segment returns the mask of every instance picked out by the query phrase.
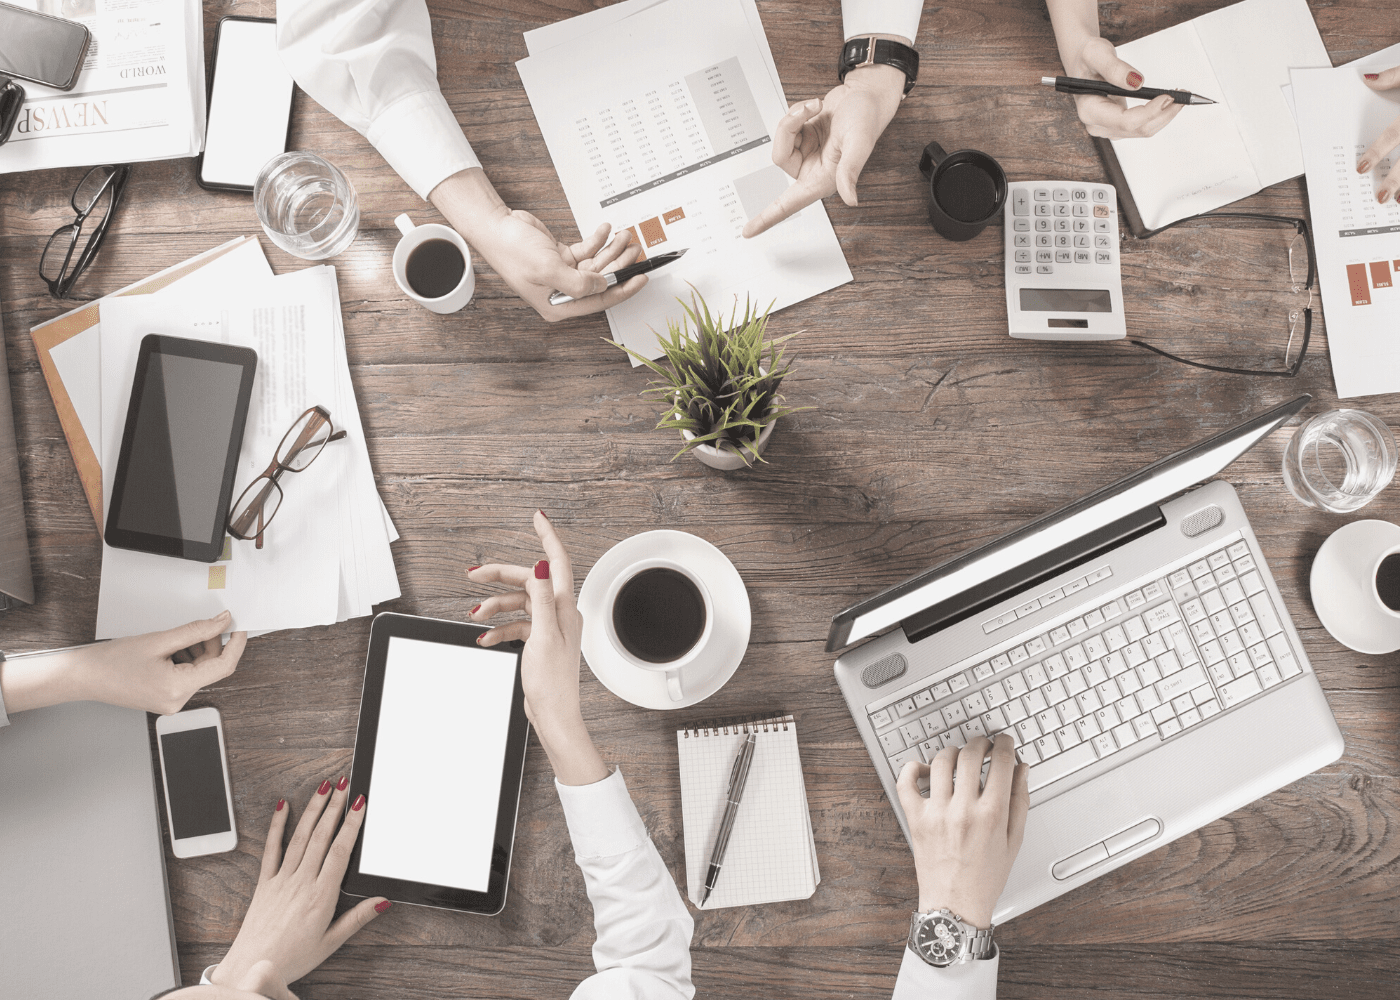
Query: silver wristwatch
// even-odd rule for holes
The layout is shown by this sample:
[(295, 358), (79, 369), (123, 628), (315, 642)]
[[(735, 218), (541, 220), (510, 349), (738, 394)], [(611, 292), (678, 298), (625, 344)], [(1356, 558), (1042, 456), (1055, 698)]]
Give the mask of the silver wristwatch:
[(912, 916), (907, 946), (926, 963), (936, 967), (946, 967), (989, 957), (993, 949), (992, 937), (994, 928), (979, 929), (968, 924), (950, 910), (942, 909), (925, 913), (916, 911)]

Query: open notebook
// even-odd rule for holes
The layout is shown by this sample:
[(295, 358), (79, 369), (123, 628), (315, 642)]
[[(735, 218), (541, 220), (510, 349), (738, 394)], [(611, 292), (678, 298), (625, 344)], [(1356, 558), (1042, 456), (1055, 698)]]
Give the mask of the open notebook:
[(1290, 83), (1289, 68), (1332, 65), (1306, 0), (1245, 0), (1117, 47), (1118, 56), (1141, 71), (1148, 86), (1189, 90), (1219, 102), (1214, 105), (1184, 107), (1161, 132), (1147, 139), (1095, 140), (1110, 176), (1123, 202), (1126, 221), (1135, 236), (1190, 216), (1216, 209), (1304, 172), (1302, 154), (1294, 119), (1281, 88)]
[(729, 779), (738, 751), (750, 731), (758, 733), (752, 764), (717, 884), (704, 908), (709, 909), (810, 898), (820, 878), (793, 717), (788, 715), (734, 723), (703, 723), (677, 731), (683, 813), (683, 825), (689, 900), (698, 907), (710, 856), (724, 812)]

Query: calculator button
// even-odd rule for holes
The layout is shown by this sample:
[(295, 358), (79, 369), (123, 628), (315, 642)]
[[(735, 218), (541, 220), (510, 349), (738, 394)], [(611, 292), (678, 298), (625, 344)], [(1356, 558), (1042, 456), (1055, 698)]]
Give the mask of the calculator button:
[(1014, 230), (1018, 232), (1027, 232), (1030, 228), (1030, 222), (1028, 219), (1020, 218), (1014, 220)]
[(1014, 237), (1016, 247), (1028, 247), (1031, 243), (1030, 235), (1028, 234), (1016, 234)]
[(1067, 204), (1056, 204), (1054, 207), (1054, 215), (1058, 217), (1070, 215), (1070, 206)]
[(1035, 216), (1048, 216), (1052, 214), (1052, 206), (1047, 203), (1043, 204), (1037, 204), (1035, 207)]
[(1110, 237), (1105, 235), (1098, 235), (1094, 237), (1094, 245), (1098, 248), (1109, 248), (1111, 245)]
[(1027, 250), (1019, 250), (1015, 252), (1015, 260), (1018, 262), (1029, 262), (1031, 259), (1031, 251)]
[(1026, 216), (1030, 214), (1030, 200), (1027, 191), (1023, 189), (1017, 189), (1012, 196), (1013, 214), (1016, 216)]
[(1107, 218), (1110, 214), (1110, 210), (1108, 206), (1104, 205), (1094, 205), (1094, 216), (1097, 218)]
[(1053, 274), (1054, 269), (1052, 264), (1036, 264), (1036, 270), (1038, 274)]
[(1088, 216), (1089, 212), (1089, 206), (1086, 204), (1074, 204), (1072, 214), (1076, 217)]
[(1058, 263), (1071, 263), (1071, 251), (1065, 250), (1055, 251), (1055, 261)]
[[(1094, 232), (1110, 232), (1109, 221), (1105, 219), (1094, 219)], [(1044, 220), (1047, 222), (1050, 220)]]
[(1056, 202), (1069, 202), (1069, 190), (1066, 188), (1056, 188), (1053, 192), (1053, 200)]
[(1090, 252), (1086, 250), (1077, 250), (1074, 254), (1074, 259), (1076, 263), (1089, 263), (1091, 260)]
[(1054, 229), (1058, 232), (1068, 232), (1070, 229), (1070, 219), (1066, 218), (1054, 219)]
[(1089, 229), (1089, 220), (1086, 218), (1077, 218), (1073, 220), (1073, 227), (1075, 232), (1087, 232)]
[(1033, 193), (1034, 201), (1046, 201), (1050, 200), (1050, 193), (1049, 189), (1043, 188), (1036, 188)]
[(1038, 234), (1036, 237), (1036, 246), (1041, 247), (1047, 247), (1052, 245), (1052, 237), (1048, 234)]
[(1102, 251), (1096, 251), (1095, 256), (1096, 262), (1102, 264), (1108, 264), (1112, 263), (1112, 255), (1110, 252)]
[(1093, 191), (1093, 201), (1097, 203), (1102, 203), (1108, 201), (1108, 191), (1102, 188), (1098, 188)]
[(1035, 221), (1035, 230), (1038, 232), (1048, 232), (1051, 228), (1052, 220), (1048, 218), (1037, 218)]
[(1041, 250), (1036, 252), (1036, 261), (1042, 263), (1048, 263), (1052, 261), (1053, 257), (1052, 251), (1046, 250)]
[(1055, 236), (1055, 247), (1067, 248), (1071, 246), (1072, 237), (1066, 234), (1059, 234)]
[(1019, 264), (1015, 266), (1015, 273), (1020, 274), (1031, 274), (1031, 265), (1027, 264)]
[(1073, 194), (1073, 200), (1077, 202), (1087, 200), (1088, 194), (1087, 189), (1074, 189)]
[(1086, 235), (1078, 235), (1074, 237), (1074, 247), (1089, 247), (1089, 237)]

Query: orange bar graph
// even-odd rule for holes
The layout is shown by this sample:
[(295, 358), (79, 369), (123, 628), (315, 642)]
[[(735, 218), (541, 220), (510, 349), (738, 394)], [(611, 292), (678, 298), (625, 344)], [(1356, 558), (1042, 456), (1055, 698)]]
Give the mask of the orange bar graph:
[(650, 248), (665, 241), (665, 234), (660, 220), (655, 216), (640, 223), (639, 226), (645, 247)]
[(637, 263), (648, 258), (643, 248), (643, 244), (637, 232), (636, 227), (630, 227), (628, 231), (631, 233), (631, 244), (638, 248), (638, 252)]
[(662, 216), (664, 222), (668, 225), (673, 224), (686, 218), (684, 212), (680, 207), (666, 212)]
[(1371, 304), (1370, 291), (1367, 279), (1366, 265), (1358, 263), (1346, 265), (1348, 279), (1353, 305), (1362, 305)]
[(1390, 263), (1386, 261), (1370, 262), (1370, 269), (1373, 289), (1388, 288), (1392, 285), (1390, 270)]

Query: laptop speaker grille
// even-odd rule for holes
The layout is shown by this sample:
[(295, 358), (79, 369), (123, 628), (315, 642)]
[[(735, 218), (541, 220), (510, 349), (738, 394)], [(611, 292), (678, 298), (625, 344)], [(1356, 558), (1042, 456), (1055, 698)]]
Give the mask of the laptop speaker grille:
[(870, 688), (875, 688), (887, 683), (904, 674), (907, 669), (907, 662), (903, 654), (895, 653), (872, 664), (864, 669), (861, 676), (863, 683)]
[(1219, 525), (1224, 519), (1224, 514), (1220, 507), (1212, 505), (1195, 512), (1185, 518), (1181, 523), (1180, 527), (1183, 534), (1187, 537), (1195, 537)]

